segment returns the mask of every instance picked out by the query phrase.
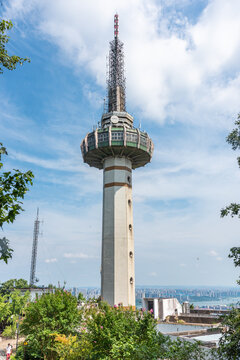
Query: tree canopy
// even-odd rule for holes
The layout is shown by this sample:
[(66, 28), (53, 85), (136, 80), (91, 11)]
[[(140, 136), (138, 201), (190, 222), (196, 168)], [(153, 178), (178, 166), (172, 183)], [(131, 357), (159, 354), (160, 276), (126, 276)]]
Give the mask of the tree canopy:
[[(17, 215), (22, 211), (23, 211), (21, 198), (23, 200), (25, 195), (28, 190), (28, 186), (32, 184), (33, 174), (30, 170), (24, 173), (19, 170), (15, 169), (13, 171), (3, 172), (0, 176), (0, 227), (2, 227), (4, 223), (13, 223)], [(0, 170), (3, 166), (3, 162), (2, 164), (1, 159), (2, 154), (8, 155), (6, 150), (0, 142)]]
[[(28, 343), (26, 351), (30, 359), (59, 359), (56, 355), (56, 351), (54, 348), (54, 334), (59, 334), (67, 336), (71, 335), (74, 336), (77, 334), (77, 329), (80, 323), (80, 315), (77, 308), (77, 299), (67, 292), (63, 290), (56, 290), (55, 293), (46, 293), (34, 302), (31, 302), (25, 310), (25, 315), (21, 327), (21, 331), (26, 337), (26, 342)], [(21, 354), (21, 347), (19, 351), (20, 353), (19, 358), (22, 359)]]
[(11, 279), (4, 282), (0, 284), (0, 295), (5, 295), (10, 294), (13, 289), (24, 289), (29, 288), (29, 286), (27, 280), (21, 278), (19, 279)]
[(225, 360), (239, 360), (240, 358), (240, 308), (235, 308), (237, 309), (232, 309), (229, 315), (225, 316), (222, 321), (222, 326), (223, 324), (226, 328), (228, 330), (224, 332), (220, 340), (219, 346), (218, 350), (219, 358)]
[[(17, 169), (12, 170), (14, 171), (9, 171), (0, 173), (0, 227), (2, 228), (4, 223), (13, 223), (17, 215), (21, 213), (24, 209), (22, 207), (22, 201), (26, 193), (29, 189), (28, 186), (33, 184), (33, 179), (34, 175), (30, 170), (24, 173)], [(8, 259), (12, 257), (13, 250), (9, 247), (9, 240), (5, 238), (0, 239), (0, 260), (4, 260), (7, 264)], [(1, 142), (0, 145), (0, 171), (3, 166), (2, 159), (2, 155), (7, 155), (6, 149)]]
[[(224, 317), (222, 323), (226, 326), (226, 330), (220, 340), (220, 345), (218, 349), (219, 359), (240, 360), (240, 308), (236, 308), (231, 310), (230, 314)], [(236, 128), (228, 135), (226, 140), (232, 147), (234, 151), (240, 149), (240, 114), (238, 114), (238, 118), (235, 122)], [(240, 203), (231, 203), (231, 204), (222, 209), (221, 210), (221, 218), (229, 215), (232, 217), (236, 216), (240, 219)], [(240, 267), (240, 247), (231, 247), (228, 257), (233, 259), (235, 267)], [(237, 161), (240, 168), (240, 157), (237, 157)], [(240, 279), (236, 282), (240, 285)]]
[[(240, 114), (238, 114), (238, 118), (235, 122), (236, 128), (232, 130), (228, 136), (227, 135), (226, 141), (231, 145), (233, 150), (236, 151), (236, 150), (240, 150)], [(231, 203), (231, 204), (221, 209), (221, 217), (224, 217), (229, 215), (232, 217), (238, 216), (236, 217), (240, 218), (240, 203)], [(234, 247), (230, 249), (229, 258), (233, 258), (234, 265), (239, 268), (240, 264), (240, 247)], [(238, 165), (240, 168), (240, 157), (238, 155), (237, 159)], [(238, 280), (237, 283), (240, 284), (240, 280)]]
[[(21, 199), (23, 199), (25, 194), (28, 190), (28, 185), (32, 185), (33, 174), (30, 170), (23, 174), (20, 170), (14, 170), (12, 173), (11, 171), (0, 173), (0, 227), (2, 228), (4, 223), (12, 223), (20, 212), (23, 211)], [(15, 55), (9, 55), (6, 46), (10, 38), (7, 34), (8, 31), (12, 29), (13, 25), (11, 21), (2, 19), (0, 22), (0, 74), (2, 74), (4, 69), (11, 70), (15, 69), (18, 64), (23, 65), (24, 62), (30, 62), (30, 59), (26, 57), (25, 58)], [(0, 238), (0, 259), (7, 263), (8, 259), (12, 257), (13, 250), (9, 246), (9, 240), (5, 237)], [(0, 145), (0, 170), (4, 164), (1, 161), (1, 155), (7, 155), (6, 149), (1, 142)]]
[(16, 325), (23, 313), (24, 309), (26, 305), (29, 300), (29, 293), (28, 291), (23, 294), (18, 290), (14, 290), (9, 294), (0, 294), (0, 331), (3, 332), (3, 336), (12, 337), (15, 337)]
[(10, 37), (7, 35), (7, 31), (11, 30), (13, 26), (12, 22), (9, 20), (1, 20), (0, 23), (0, 74), (2, 74), (4, 69), (13, 70), (16, 68), (17, 64), (23, 65), (24, 62), (30, 62), (30, 59), (26, 57), (24, 58), (21, 57), (16, 55), (9, 55), (7, 49), (6, 50), (6, 45), (8, 42)]
[(41, 298), (29, 304), (25, 310), (25, 315), (20, 328), (21, 333), (26, 336), (25, 345), (20, 345), (16, 355), (16, 359), (76, 360), (111, 360), (115, 359), (136, 360), (158, 360), (162, 359), (177, 360), (205, 360), (205, 352), (197, 343), (185, 341), (179, 339), (175, 341), (157, 331), (156, 323), (150, 311), (144, 312), (130, 308), (126, 309), (121, 306), (110, 307), (107, 303), (99, 301), (89, 301), (78, 310), (77, 305), (77, 299), (65, 290), (56, 290), (55, 293), (44, 294)]
[[(235, 122), (236, 127), (227, 137), (226, 141), (231, 145), (233, 150), (239, 150), (240, 148), (240, 114), (238, 114), (238, 118)], [(236, 216), (240, 217), (240, 204), (238, 203), (231, 203), (231, 204), (222, 209), (221, 210), (221, 217), (225, 217), (225, 216), (229, 215), (233, 217)], [(237, 157), (238, 166), (240, 167), (240, 157)]]

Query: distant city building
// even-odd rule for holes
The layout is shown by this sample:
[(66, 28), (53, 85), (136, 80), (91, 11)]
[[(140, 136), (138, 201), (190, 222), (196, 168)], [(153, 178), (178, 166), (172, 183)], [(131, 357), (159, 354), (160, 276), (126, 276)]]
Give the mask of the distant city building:
[(70, 290), (72, 295), (76, 297), (78, 297), (79, 292), (78, 288), (74, 287)]
[[(232, 308), (232, 306), (239, 307), (240, 299), (240, 288), (220, 288), (222, 289), (214, 288), (211, 289), (207, 288), (201, 288), (201, 290), (194, 288), (190, 288), (184, 287), (180, 288), (158, 287), (157, 288), (151, 287), (141, 287), (137, 286), (135, 290), (136, 298), (136, 305), (138, 308), (142, 308), (142, 298), (176, 298), (181, 303), (186, 302), (186, 301), (193, 305), (195, 309), (206, 309), (227, 310)], [(95, 288), (91, 287), (89, 288), (76, 288), (77, 293), (81, 292), (86, 299), (94, 298), (98, 298), (101, 293), (99, 286)], [(195, 295), (201, 291), (201, 298)], [(189, 298), (189, 301), (186, 300)]]
[(186, 302), (183, 302), (182, 307), (182, 313), (185, 314), (189, 314), (190, 312), (190, 303), (188, 301), (184, 301)]
[(153, 151), (153, 143), (148, 134), (133, 126), (133, 117), (126, 112), (125, 99), (125, 85), (123, 45), (118, 36), (118, 14), (114, 18), (114, 40), (110, 42), (108, 77), (107, 81), (108, 87), (108, 103), (101, 120), (101, 125), (91, 132), (87, 134), (81, 144), (81, 149), (84, 162), (99, 169), (103, 169), (103, 218), (102, 241), (101, 288), (101, 297), (111, 305), (135, 306), (135, 281), (134, 260), (135, 256), (134, 249), (133, 222), (132, 185), (132, 170), (145, 165), (150, 162)]

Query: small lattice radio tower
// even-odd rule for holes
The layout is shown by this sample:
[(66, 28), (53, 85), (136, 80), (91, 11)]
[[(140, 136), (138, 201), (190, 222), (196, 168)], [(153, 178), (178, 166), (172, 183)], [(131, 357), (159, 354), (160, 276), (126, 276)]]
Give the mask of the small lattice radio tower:
[(37, 215), (36, 219), (34, 223), (33, 239), (32, 252), (31, 264), (30, 275), (30, 286), (34, 285), (35, 284), (37, 280), (35, 275), (36, 273), (36, 269), (37, 251), (38, 244), (39, 230), (40, 223), (39, 216), (39, 209), (37, 209)]

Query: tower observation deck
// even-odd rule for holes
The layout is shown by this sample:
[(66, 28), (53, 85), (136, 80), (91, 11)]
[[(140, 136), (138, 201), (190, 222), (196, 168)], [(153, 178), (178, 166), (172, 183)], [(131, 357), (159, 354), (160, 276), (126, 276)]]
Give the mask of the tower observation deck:
[(133, 127), (133, 117), (126, 112), (125, 84), (123, 43), (118, 38), (119, 28), (117, 13), (114, 17), (114, 39), (110, 42), (109, 63), (109, 68), (107, 81), (108, 93), (108, 112), (103, 114), (100, 127), (86, 135), (81, 144), (81, 149), (84, 162), (91, 166), (104, 170), (103, 179), (103, 213), (102, 246), (101, 285), (101, 298), (113, 306), (120, 303), (124, 306), (135, 306), (134, 246), (132, 203), (132, 170), (145, 165), (151, 161), (153, 150), (153, 143), (147, 133)]

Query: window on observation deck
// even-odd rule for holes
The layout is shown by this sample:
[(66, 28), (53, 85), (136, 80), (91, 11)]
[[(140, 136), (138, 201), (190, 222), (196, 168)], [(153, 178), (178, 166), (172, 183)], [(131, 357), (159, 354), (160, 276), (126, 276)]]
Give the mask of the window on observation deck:
[(89, 147), (94, 146), (95, 146), (95, 139), (94, 135), (90, 135), (88, 138), (88, 145)]
[(146, 147), (147, 145), (147, 137), (141, 134), (140, 140), (140, 144)]
[(123, 132), (122, 131), (118, 131), (116, 132), (112, 132), (112, 140), (123, 140)]
[(106, 133), (99, 133), (98, 136), (98, 141), (99, 143), (102, 142), (108, 141), (108, 132), (104, 132)]
[(132, 142), (136, 143), (138, 140), (138, 135), (133, 133), (128, 133), (127, 131), (127, 140), (128, 142)]

